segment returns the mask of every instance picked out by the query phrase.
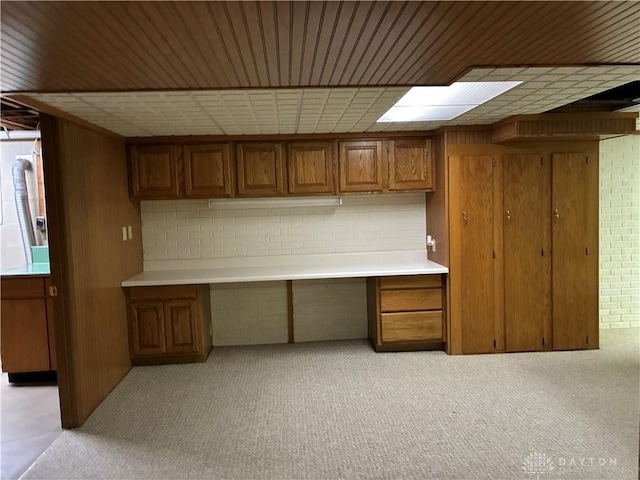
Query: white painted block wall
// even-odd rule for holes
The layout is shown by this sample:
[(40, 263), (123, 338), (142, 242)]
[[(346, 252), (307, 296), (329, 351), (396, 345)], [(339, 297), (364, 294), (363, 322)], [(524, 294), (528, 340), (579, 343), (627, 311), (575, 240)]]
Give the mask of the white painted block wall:
[[(425, 193), (344, 196), (342, 207), (309, 207), (233, 210), (209, 210), (206, 200), (142, 201), (141, 205), (144, 261), (226, 258), (242, 258), (264, 256), (415, 250), (424, 250), (426, 226)], [(237, 345), (287, 342), (287, 317), (286, 284), (282, 282), (258, 282), (242, 284), (211, 285), (213, 345)], [(332, 339), (366, 338), (366, 288), (364, 279), (337, 279), (317, 281), (297, 281), (293, 283), (295, 341), (314, 341)]]
[(335, 340), (367, 338), (367, 319), (366, 280), (361, 278), (350, 279), (294, 281), (292, 287), (295, 341), (300, 342), (326, 340)]
[(246, 345), (280, 343), (286, 343), (288, 339), (287, 324), (288, 320), (286, 282), (253, 282), (249, 283), (220, 284), (212, 285), (210, 290), (211, 298), (213, 346), (232, 345)]
[(629, 135), (601, 141), (600, 146), (600, 328), (623, 328), (640, 326), (640, 136)]

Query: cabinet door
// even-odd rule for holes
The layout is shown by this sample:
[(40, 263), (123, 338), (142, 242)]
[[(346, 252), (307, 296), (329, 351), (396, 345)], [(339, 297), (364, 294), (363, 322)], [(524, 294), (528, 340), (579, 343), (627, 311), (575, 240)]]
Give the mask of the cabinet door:
[(132, 197), (141, 199), (166, 198), (176, 198), (179, 194), (178, 169), (178, 148), (174, 145), (135, 145), (130, 147), (132, 186)]
[(355, 141), (351, 142), (339, 142), (339, 192), (381, 192), (385, 187), (386, 167), (383, 160), (382, 141)]
[(553, 290), (553, 348), (562, 350), (588, 348), (597, 348), (598, 344), (598, 167), (597, 158), (589, 158), (585, 153), (552, 154), (552, 239), (553, 243), (552, 264)]
[(433, 162), (431, 154), (431, 147), (430, 140), (419, 139), (415, 140), (389, 140), (389, 190), (395, 191), (412, 190), (433, 191)]
[(302, 195), (309, 194), (331, 194), (335, 193), (334, 181), (334, 172), (331, 146), (330, 142), (305, 142), (303, 143), (290, 143), (288, 146), (288, 169), (289, 193)]
[(503, 169), (504, 181), (504, 259), (505, 291), (505, 330), (507, 351), (529, 351), (542, 350), (549, 342), (548, 336), (545, 343), (545, 331), (550, 319), (550, 273), (549, 222), (549, 164), (545, 165), (542, 155), (529, 154), (527, 155), (508, 155), (504, 157)]
[(162, 302), (137, 302), (131, 304), (130, 330), (129, 328), (131, 355), (136, 356), (154, 355), (166, 353), (165, 330), (164, 314)]
[(49, 289), (51, 286), (51, 278), (46, 278), (44, 282), (46, 298), (46, 309), (47, 321), (48, 339), (50, 366), (50, 370), (57, 370), (56, 340), (55, 333), (54, 299), (50, 295)]
[(195, 301), (193, 300), (173, 300), (164, 302), (164, 312), (165, 328), (167, 345), (166, 352), (170, 354), (175, 353), (198, 353), (199, 349), (200, 340)]
[(8, 300), (4, 298), (1, 302), (1, 337), (2, 371), (13, 373), (48, 371), (50, 367), (47, 324), (46, 303), (45, 298), (34, 298), (30, 299), (16, 299)]
[(451, 206), (452, 243), (451, 248), (451, 281), (452, 324), (456, 322), (456, 327), (452, 326), (452, 330), (459, 330), (462, 354), (494, 352), (496, 337), (496, 315), (494, 293), (494, 203), (493, 190), (494, 176), (493, 159), (491, 155), (475, 155), (471, 156), (449, 157), (452, 179), (453, 204)]
[(214, 144), (212, 145), (188, 145), (183, 147), (185, 174), (185, 192), (188, 197), (231, 197), (232, 189), (229, 148), (229, 144)]
[(281, 195), (286, 195), (285, 174), (285, 169), (281, 143), (247, 143), (237, 145), (237, 170), (238, 192), (239, 196), (258, 196)]

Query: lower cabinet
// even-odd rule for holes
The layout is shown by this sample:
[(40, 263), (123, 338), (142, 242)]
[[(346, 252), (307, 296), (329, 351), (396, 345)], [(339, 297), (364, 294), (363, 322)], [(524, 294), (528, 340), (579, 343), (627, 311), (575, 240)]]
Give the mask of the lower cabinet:
[(168, 363), (205, 362), (212, 347), (209, 284), (199, 285), (144, 287), (133, 287), (128, 289), (129, 315), (129, 340), (131, 361), (135, 365), (144, 365)]
[(443, 281), (442, 275), (423, 275), (376, 277), (367, 279), (367, 291), (369, 326), (369, 337), (376, 351), (395, 351), (443, 349), (444, 345)]
[(50, 282), (49, 277), (24, 276), (26, 277), (3, 277), (1, 283), (1, 349), (2, 371), (10, 374), (55, 371), (56, 365), (55, 345), (53, 324), (54, 320), (52, 304), (48, 289)]

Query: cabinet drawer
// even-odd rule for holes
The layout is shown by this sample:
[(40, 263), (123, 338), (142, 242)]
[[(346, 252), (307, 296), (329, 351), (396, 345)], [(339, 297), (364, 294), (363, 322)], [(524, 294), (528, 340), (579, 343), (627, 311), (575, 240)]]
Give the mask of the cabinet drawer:
[(389, 313), (381, 315), (381, 333), (383, 342), (424, 341), (442, 340), (443, 336), (442, 311), (431, 311), (427, 312), (417, 312)]
[(381, 302), (381, 312), (413, 311), (442, 309), (442, 290), (438, 288), (430, 289), (394, 290), (384, 291), (380, 292)]
[(45, 297), (44, 277), (23, 277), (21, 278), (2, 278), (0, 287), (1, 289), (1, 297), (4, 299), (39, 298)]
[(421, 288), (442, 287), (442, 279), (440, 274), (435, 274), (433, 275), (414, 275), (400, 276), (380, 277), (380, 289), (392, 289), (415, 288)]
[(179, 285), (175, 286), (165, 286), (143, 287), (130, 287), (129, 290), (130, 299), (133, 301), (142, 300), (150, 300), (178, 298), (182, 299), (187, 298), (196, 298), (197, 294), (197, 286), (191, 285)]

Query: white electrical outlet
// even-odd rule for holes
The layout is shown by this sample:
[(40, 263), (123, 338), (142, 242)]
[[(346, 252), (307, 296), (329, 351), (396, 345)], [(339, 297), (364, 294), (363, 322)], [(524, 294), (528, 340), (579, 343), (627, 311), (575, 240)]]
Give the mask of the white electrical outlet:
[(122, 229), (122, 233), (123, 241), (126, 241), (127, 239), (127, 230), (126, 226), (123, 226)]
[(128, 240), (132, 240), (133, 237), (132, 232), (132, 227), (130, 224), (127, 228)]

